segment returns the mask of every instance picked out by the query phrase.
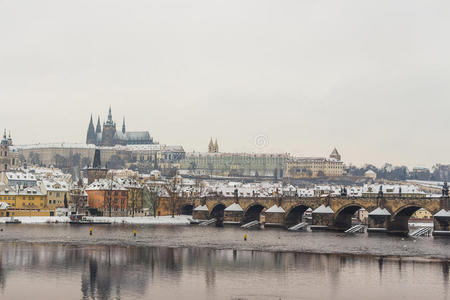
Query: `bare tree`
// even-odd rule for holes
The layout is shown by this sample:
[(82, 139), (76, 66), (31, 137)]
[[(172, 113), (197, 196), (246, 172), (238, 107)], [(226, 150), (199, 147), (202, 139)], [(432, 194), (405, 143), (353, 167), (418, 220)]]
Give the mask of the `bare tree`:
[(110, 173), (109, 177), (110, 177), (109, 185), (109, 189), (105, 190), (107, 189), (104, 190), (105, 195), (104, 196), (104, 205), (108, 212), (109, 217), (111, 217), (112, 211), (112, 199), (113, 181), (113, 173)]
[(160, 205), (160, 197), (159, 197), (157, 189), (154, 187), (149, 187), (145, 186), (143, 189), (143, 199), (144, 197), (146, 203), (148, 203), (149, 207), (149, 209), (152, 209), (154, 217), (156, 217), (157, 211)]
[(177, 176), (174, 176), (169, 183), (164, 185), (164, 187), (168, 194), (169, 194), (170, 206), (172, 218), (174, 217), (178, 202), (178, 198), (181, 188), (177, 181)]

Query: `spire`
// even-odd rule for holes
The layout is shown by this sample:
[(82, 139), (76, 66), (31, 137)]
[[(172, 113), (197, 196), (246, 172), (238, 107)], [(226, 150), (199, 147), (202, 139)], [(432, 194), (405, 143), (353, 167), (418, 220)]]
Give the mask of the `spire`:
[(126, 131), (125, 118), (124, 116), (123, 118), (122, 133), (126, 134), (125, 133)]
[(96, 133), (101, 133), (101, 127), (100, 118), (98, 115), (98, 119), (96, 127)]
[(11, 146), (12, 146), (12, 142), (11, 133), (9, 130), (8, 139), (8, 145)]
[(109, 110), (107, 120), (104, 125), (110, 126), (114, 126), (115, 128), (115, 123), (113, 122), (112, 115), (111, 107), (110, 105)]
[(108, 119), (108, 121), (112, 122), (112, 116), (111, 105), (109, 108)]
[(94, 169), (98, 169), (101, 168), (101, 160), (100, 151), (99, 149), (95, 149), (94, 157), (93, 166)]
[(6, 133), (6, 129), (4, 129), (3, 140), (2, 138), (1, 144), (4, 145), (8, 145), (8, 142)]
[(335, 159), (339, 161), (341, 160), (341, 156), (335, 147), (330, 155), (330, 158)]
[(214, 152), (214, 146), (212, 137), (211, 136), (210, 141), (208, 147), (208, 152), (210, 153)]
[(87, 133), (86, 142), (88, 144), (95, 144), (95, 134), (93, 122), (92, 113), (90, 119), (90, 120)]
[(217, 140), (217, 138), (215, 139), (214, 148), (214, 152), (217, 153), (219, 152), (219, 148)]

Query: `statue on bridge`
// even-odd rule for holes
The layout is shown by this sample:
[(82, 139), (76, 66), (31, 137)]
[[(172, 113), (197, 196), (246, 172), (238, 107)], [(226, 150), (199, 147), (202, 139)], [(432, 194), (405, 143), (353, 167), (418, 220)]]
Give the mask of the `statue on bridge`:
[(384, 186), (380, 185), (378, 193), (378, 197), (381, 198), (382, 198), (384, 194), (383, 193), (383, 187)]
[(442, 196), (445, 197), (449, 197), (449, 189), (447, 181), (445, 181), (442, 189)]
[(346, 187), (342, 187), (344, 188), (341, 188), (341, 196), (346, 197), (347, 195), (347, 191)]

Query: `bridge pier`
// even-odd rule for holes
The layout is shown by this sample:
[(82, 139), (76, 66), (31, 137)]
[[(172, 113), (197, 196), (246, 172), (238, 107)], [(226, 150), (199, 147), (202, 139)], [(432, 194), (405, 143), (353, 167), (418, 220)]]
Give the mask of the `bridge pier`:
[(240, 224), (244, 217), (244, 213), (242, 207), (237, 203), (235, 203), (224, 209), (223, 221), (227, 224)]
[(200, 220), (208, 220), (209, 218), (209, 211), (206, 205), (200, 205), (196, 207), (195, 207), (193, 211), (193, 219)]
[(446, 211), (447, 210), (443, 209), (442, 210), (435, 214), (433, 218), (434, 228), (433, 232), (433, 236), (450, 236), (450, 210)]
[(286, 213), (284, 209), (280, 206), (274, 205), (265, 211), (264, 215), (265, 223), (266, 226), (273, 226), (280, 227), (284, 226), (285, 222), (285, 217)]
[(374, 210), (368, 214), (368, 227), (367, 232), (370, 233), (387, 233), (387, 228), (390, 220), (391, 214), (386, 209), (378, 207)]
[(311, 230), (329, 230), (334, 224), (335, 214), (333, 210), (328, 206), (321, 205), (321, 206), (312, 212), (312, 225), (310, 226)]

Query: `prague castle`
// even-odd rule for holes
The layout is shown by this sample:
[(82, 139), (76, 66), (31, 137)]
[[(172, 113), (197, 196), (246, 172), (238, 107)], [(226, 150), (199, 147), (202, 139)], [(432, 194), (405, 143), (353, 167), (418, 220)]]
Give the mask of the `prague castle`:
[(99, 146), (130, 145), (154, 144), (153, 139), (148, 131), (142, 131), (136, 132), (126, 131), (125, 120), (124, 118), (121, 131), (116, 130), (116, 124), (112, 118), (111, 108), (109, 108), (108, 118), (103, 124), (103, 130), (101, 126), (100, 118), (98, 118), (97, 124), (95, 129), (93, 123), (92, 114), (90, 121), (87, 132), (86, 143), (89, 144), (93, 144)]

